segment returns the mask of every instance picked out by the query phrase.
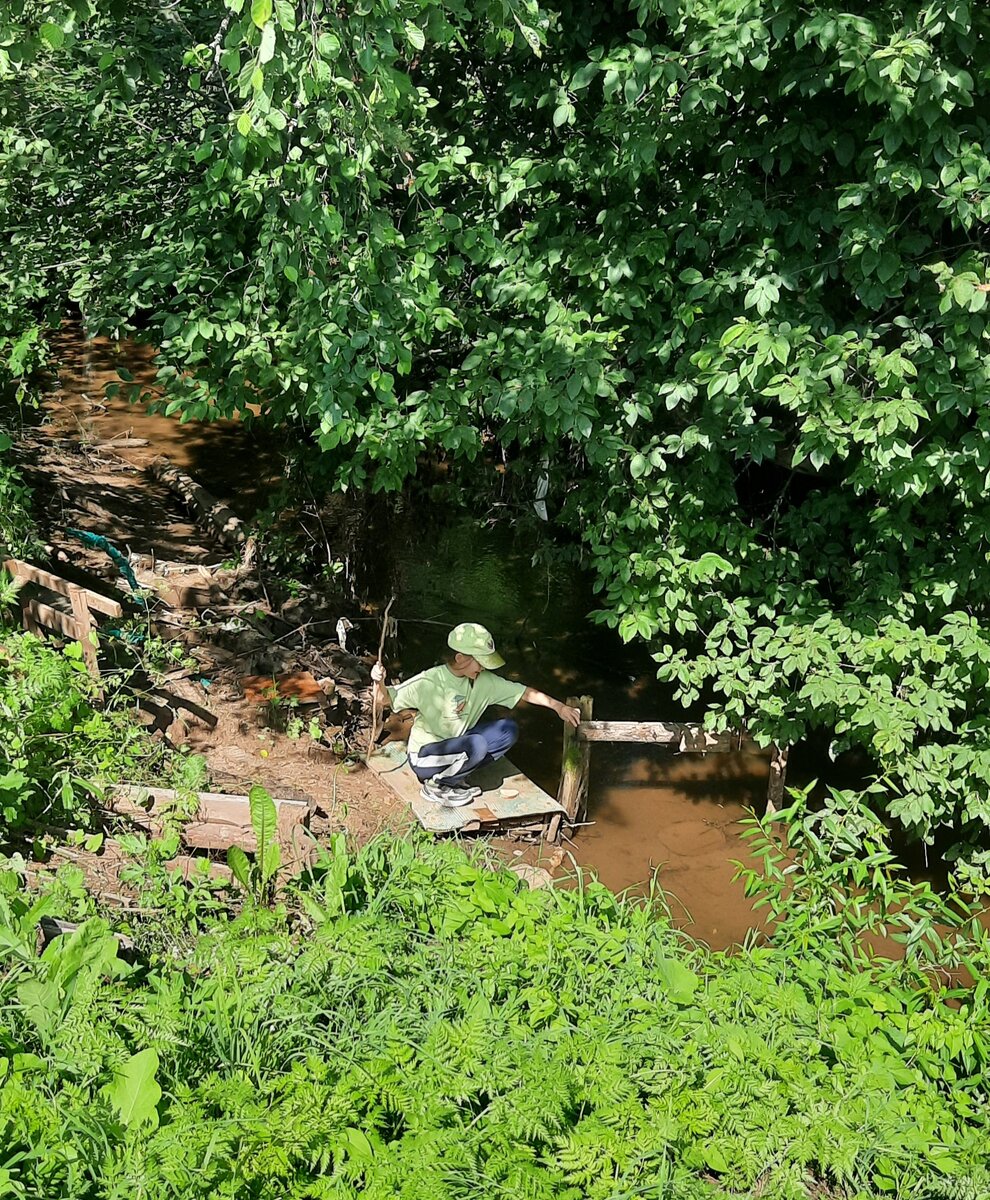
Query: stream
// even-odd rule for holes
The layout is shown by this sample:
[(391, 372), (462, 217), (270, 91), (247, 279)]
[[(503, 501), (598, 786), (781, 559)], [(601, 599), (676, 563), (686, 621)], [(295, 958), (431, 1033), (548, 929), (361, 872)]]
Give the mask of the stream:
[[(382, 529), (370, 520), (354, 567), (361, 593), (382, 605), (394, 593), (398, 633), (387, 663), (392, 678), (405, 677), (437, 662), (451, 626), (468, 618), (488, 626), (508, 663), (502, 673), (559, 697), (592, 694), (597, 718), (620, 720), (700, 719), (700, 712), (685, 713), (656, 679), (656, 667), (643, 644), (624, 646), (616, 633), (587, 619), (597, 605), (587, 576), (577, 569), (534, 565), (535, 546), (512, 528), (470, 516), (458, 508), (420, 500), (391, 507)], [(734, 861), (748, 859), (741, 823), (750, 808), (762, 811), (767, 785), (767, 756), (756, 753), (679, 755), (651, 746), (596, 744), (592, 751), (588, 819), (567, 847), (575, 865), (594, 871), (612, 890), (645, 889), (654, 873), (670, 897), (673, 919), (690, 934), (717, 949), (739, 942), (758, 921), (734, 876)], [(269, 482), (280, 477), (282, 463), (275, 447), (238, 422), (182, 423), (104, 396), (104, 385), (118, 381), (116, 367), (127, 366), (139, 384), (152, 384), (152, 355), (146, 348), (83, 338), (77, 327), (66, 326), (56, 340), (57, 372), (44, 402), (52, 436), (75, 435), (95, 445), (135, 438), (149, 445), (125, 445), (123, 456), (140, 467), (162, 452), (245, 515), (257, 508)], [(554, 713), (524, 705), (516, 711), (522, 734), (511, 758), (552, 795), (557, 792), (562, 728)], [(378, 619), (359, 622), (355, 635), (364, 651), (377, 649)], [(810, 779), (825, 764), (793, 762), (789, 783)]]

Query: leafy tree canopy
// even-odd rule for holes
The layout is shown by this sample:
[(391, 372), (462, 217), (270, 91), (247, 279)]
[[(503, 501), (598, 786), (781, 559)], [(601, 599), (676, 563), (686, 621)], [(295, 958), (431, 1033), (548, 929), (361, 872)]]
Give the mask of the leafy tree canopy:
[(317, 0), (178, 0), (162, 7), (129, 0), (21, 0), (0, 16), (1, 204), (10, 237), (0, 249), (0, 340), (9, 373), (24, 374), (43, 352), (43, 334), (74, 302), (93, 330), (137, 333), (158, 345), (169, 411), (202, 419), (259, 406), (264, 420), (295, 427), (328, 455), (340, 486), (400, 487), (424, 449), (471, 461), (499, 441), (526, 471), (546, 457), (560, 524), (579, 531), (603, 590), (602, 618), (655, 646), (660, 670), (687, 700), (711, 696), (716, 718), (791, 743), (816, 726), (835, 730), (835, 747), (865, 746), (878, 766), (877, 800), (912, 832), (929, 839), (945, 824), (976, 844), (990, 825), (988, 480), (990, 460), (986, 345), (990, 11), (961, 0), (800, 5), (793, 0), (643, 0), (630, 4), (360, 0), (340, 8)]

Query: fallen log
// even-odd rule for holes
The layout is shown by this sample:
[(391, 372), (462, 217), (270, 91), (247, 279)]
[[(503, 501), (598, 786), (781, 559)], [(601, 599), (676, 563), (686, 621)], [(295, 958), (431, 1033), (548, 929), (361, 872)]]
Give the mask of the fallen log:
[(247, 535), (242, 522), (225, 503), (217, 499), (205, 488), (190, 476), (178, 468), (165, 456), (159, 456), (149, 464), (149, 469), (154, 477), (182, 500), (198, 519), (214, 532), (221, 542), (241, 554), (246, 566), (253, 559), (254, 543)]
[(143, 448), (149, 446), (149, 440), (144, 438), (123, 436), (115, 438), (102, 442), (96, 444), (93, 448), (98, 451), (111, 451), (121, 449)]

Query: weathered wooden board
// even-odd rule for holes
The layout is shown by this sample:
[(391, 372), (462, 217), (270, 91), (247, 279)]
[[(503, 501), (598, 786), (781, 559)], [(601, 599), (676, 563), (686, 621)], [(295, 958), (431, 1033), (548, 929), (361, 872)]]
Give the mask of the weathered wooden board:
[(447, 808), (423, 799), (420, 793), (421, 785), (407, 764), (405, 743), (393, 742), (381, 747), (368, 758), (368, 765), (386, 785), (410, 806), (422, 826), (433, 833), (476, 832), (547, 820), (564, 811), (557, 801), (521, 772), (505, 758), (471, 774), (471, 782), (484, 790), (472, 804), (457, 808)]
[(79, 629), (76, 619), (73, 615), (53, 608), (37, 600), (28, 600), (24, 606), (24, 610), (27, 621), (27, 627), (32, 630), (35, 626), (54, 631), (71, 640), (82, 640), (83, 635)]
[[(257, 840), (251, 821), (248, 796), (204, 792), (198, 794), (198, 807), (194, 818), (182, 825), (182, 840), (185, 845), (200, 849), (225, 850), (236, 844), (250, 853), (257, 849)], [(177, 794), (174, 790), (119, 784), (110, 791), (107, 804), (111, 811), (131, 817), (138, 824), (154, 833), (161, 831), (162, 810), (176, 802)], [(304, 801), (275, 799), (278, 843), (294, 858), (300, 857), (305, 851), (305, 836), (298, 832), (308, 823), (310, 808)]]
[(88, 607), (93, 610), (119, 619), (123, 614), (123, 609), (120, 603), (90, 589), (81, 588), (67, 580), (42, 569), (15, 559), (8, 559), (3, 564), (8, 573), (61, 595), (71, 600), (73, 596), (73, 590), (80, 592)]
[(577, 740), (588, 742), (616, 742), (664, 745), (681, 752), (730, 752), (752, 744), (750, 739), (736, 732), (712, 733), (695, 724), (667, 722), (641, 722), (597, 721), (582, 721), (576, 732)]

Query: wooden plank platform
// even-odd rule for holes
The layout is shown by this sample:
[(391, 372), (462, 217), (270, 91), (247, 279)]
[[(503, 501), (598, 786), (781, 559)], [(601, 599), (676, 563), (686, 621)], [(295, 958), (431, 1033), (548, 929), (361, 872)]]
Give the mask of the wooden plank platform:
[[(196, 816), (181, 825), (181, 837), (184, 845), (191, 848), (224, 851), (235, 845), (253, 854), (257, 848), (257, 840), (251, 820), (249, 796), (199, 792)], [(176, 803), (178, 796), (174, 790), (143, 786), (118, 784), (111, 788), (104, 803), (111, 812), (128, 817), (155, 836), (160, 836), (163, 826), (162, 810)], [(309, 822), (310, 806), (305, 802), (274, 798), (277, 820), (276, 836), (283, 853), (283, 867), (297, 868), (310, 849), (304, 831)]]
[(506, 758), (471, 773), (471, 783), (481, 787), (483, 794), (470, 804), (459, 808), (449, 808), (424, 800), (419, 793), (421, 785), (407, 764), (406, 745), (400, 742), (391, 742), (377, 749), (368, 759), (368, 765), (395, 794), (408, 803), (422, 826), (432, 833), (493, 831), (514, 826), (547, 823), (556, 815), (564, 811), (558, 802), (522, 773)]

